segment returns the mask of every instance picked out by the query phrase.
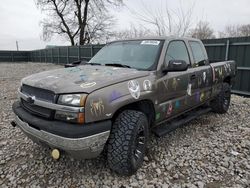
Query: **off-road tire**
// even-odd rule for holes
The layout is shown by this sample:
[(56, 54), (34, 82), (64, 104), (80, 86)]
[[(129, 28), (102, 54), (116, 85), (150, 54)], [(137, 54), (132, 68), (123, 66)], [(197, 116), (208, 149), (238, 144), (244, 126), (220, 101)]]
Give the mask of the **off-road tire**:
[(147, 146), (148, 136), (149, 138), (148, 120), (145, 114), (141, 112), (133, 110), (126, 110), (120, 113), (113, 124), (108, 144), (107, 158), (109, 166), (111, 169), (120, 175), (131, 175), (137, 171), (142, 165)]
[(213, 112), (222, 114), (227, 112), (229, 108), (231, 97), (231, 86), (227, 83), (224, 82), (222, 85), (221, 91), (220, 92), (211, 103), (212, 110)]

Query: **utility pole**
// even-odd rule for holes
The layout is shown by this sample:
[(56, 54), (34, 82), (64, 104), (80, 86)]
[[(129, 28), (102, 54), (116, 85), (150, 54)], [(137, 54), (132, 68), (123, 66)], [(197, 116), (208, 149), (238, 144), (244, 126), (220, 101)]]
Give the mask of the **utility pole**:
[(18, 42), (19, 41), (16, 41), (16, 45), (17, 51), (19, 51)]

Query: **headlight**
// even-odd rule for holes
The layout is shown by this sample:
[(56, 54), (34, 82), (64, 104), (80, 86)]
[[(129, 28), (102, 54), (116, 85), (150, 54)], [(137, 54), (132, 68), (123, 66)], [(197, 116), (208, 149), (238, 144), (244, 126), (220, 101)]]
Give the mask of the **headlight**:
[(58, 104), (66, 105), (71, 106), (76, 106), (80, 107), (85, 105), (85, 101), (87, 96), (87, 94), (68, 94), (64, 95), (60, 95), (58, 100)]
[[(67, 94), (63, 95), (60, 95), (57, 103), (63, 105), (79, 107), (84, 107), (87, 96), (87, 94)], [(82, 112), (77, 112), (79, 113), (73, 112), (66, 112), (57, 110), (55, 114), (55, 119), (56, 119), (69, 122), (83, 124), (84, 122), (84, 113)]]

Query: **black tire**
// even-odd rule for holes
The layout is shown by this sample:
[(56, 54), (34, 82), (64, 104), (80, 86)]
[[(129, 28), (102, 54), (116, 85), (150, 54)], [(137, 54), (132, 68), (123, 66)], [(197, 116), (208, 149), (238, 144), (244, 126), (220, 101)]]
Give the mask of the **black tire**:
[(148, 136), (149, 138), (148, 120), (145, 114), (141, 112), (132, 110), (125, 110), (117, 117), (112, 127), (112, 128), (109, 140), (108, 145), (107, 157), (109, 166), (112, 170), (121, 175), (131, 175), (137, 171), (137, 169), (141, 167), (143, 162), (147, 146)]
[(228, 83), (224, 83), (223, 82), (221, 91), (211, 103), (212, 110), (217, 113), (218, 113), (222, 114), (227, 112), (229, 108), (230, 104), (231, 96), (231, 87)]

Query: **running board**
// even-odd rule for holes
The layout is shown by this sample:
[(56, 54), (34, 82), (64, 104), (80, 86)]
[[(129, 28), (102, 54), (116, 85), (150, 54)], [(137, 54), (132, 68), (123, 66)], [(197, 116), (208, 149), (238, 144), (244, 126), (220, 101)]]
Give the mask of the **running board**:
[(201, 108), (203, 109), (195, 110), (186, 113), (183, 118), (179, 117), (176, 118), (178, 119), (175, 119), (166, 123), (160, 125), (155, 127), (156, 128), (152, 129), (152, 132), (156, 134), (156, 136), (161, 137), (172, 131), (185, 124), (197, 118), (197, 117), (209, 112), (210, 110), (211, 112), (211, 108)]

